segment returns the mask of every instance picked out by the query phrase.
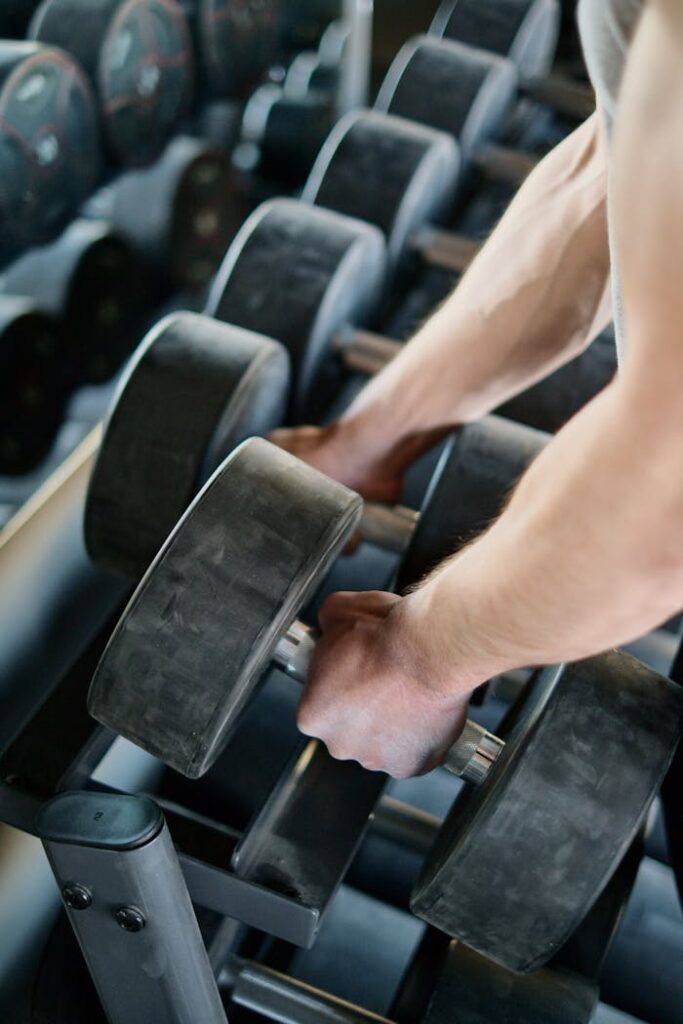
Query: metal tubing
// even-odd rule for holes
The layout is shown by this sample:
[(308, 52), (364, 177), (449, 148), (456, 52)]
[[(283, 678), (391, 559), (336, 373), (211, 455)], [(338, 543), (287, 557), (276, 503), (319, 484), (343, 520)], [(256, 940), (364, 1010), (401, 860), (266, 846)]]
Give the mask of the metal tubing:
[(481, 248), (483, 243), (477, 240), (432, 227), (423, 227), (417, 231), (410, 242), (410, 248), (419, 253), (427, 264), (456, 273), (461, 274), (466, 270)]
[(535, 168), (539, 162), (538, 158), (532, 155), (492, 144), (488, 144), (473, 154), (472, 161), (491, 181), (510, 185), (519, 186)]
[(250, 962), (237, 967), (234, 977), (226, 977), (226, 988), (232, 988), (232, 998), (235, 1003), (258, 1013), (281, 1024), (392, 1024), (386, 1018), (259, 964)]
[(346, 326), (338, 331), (333, 341), (333, 348), (338, 354), (347, 369), (371, 376), (379, 372), (400, 352), (403, 346), (401, 342), (372, 332), (355, 328), (351, 326)]
[(536, 101), (549, 106), (558, 113), (581, 121), (586, 119), (594, 112), (596, 104), (594, 91), (588, 86), (580, 82), (575, 81), (563, 76), (551, 75), (537, 82), (524, 85), (522, 90), (524, 95)]
[(91, 433), (10, 522), (0, 535), (0, 616), (3, 626), (0, 642), (0, 749), (8, 744), (58, 681), (63, 673), (83, 651), (123, 598), (129, 584), (94, 567), (85, 552), (82, 531), (82, 517), (90, 471), (96, 455), (100, 433), (99, 428)]
[(413, 535), (418, 522), (420, 514), (416, 511), (403, 506), (391, 506), (366, 501), (359, 527), (364, 540), (384, 549), (399, 555), (404, 554)]
[(342, 114), (368, 105), (372, 51), (373, 11), (373, 0), (344, 0), (343, 9), (344, 18), (350, 29), (349, 38), (342, 61), (339, 91), (339, 113)]
[(371, 820), (370, 831), (375, 834), (422, 855), (427, 854), (434, 842), (443, 822), (440, 818), (388, 795), (383, 795)]
[(159, 808), (148, 798), (89, 792), (61, 794), (43, 808), (37, 825), (69, 917), (110, 1024), (197, 1024), (227, 1024), (225, 1013), (171, 838)]

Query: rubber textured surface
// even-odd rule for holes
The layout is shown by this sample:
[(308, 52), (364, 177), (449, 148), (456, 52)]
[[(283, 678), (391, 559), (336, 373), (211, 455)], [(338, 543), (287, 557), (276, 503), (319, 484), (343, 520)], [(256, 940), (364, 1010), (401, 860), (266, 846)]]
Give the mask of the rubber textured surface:
[(449, 213), (454, 197), (460, 169), (460, 157), (454, 142), (444, 134), (403, 119), (372, 111), (361, 111), (348, 114), (338, 122), (323, 145), (302, 193), (304, 200), (374, 224), (386, 235), (390, 263), (393, 269), (409, 254), (410, 238), (423, 226), (442, 221)]
[(561, 7), (559, 0), (446, 0), (438, 10), (430, 30), (434, 34), (447, 37), (509, 57), (514, 60), (525, 80), (534, 80), (548, 73), (553, 63), (560, 29)]
[(507, 1019), (518, 1024), (589, 1024), (598, 999), (598, 988), (578, 975), (547, 969), (539, 970), (531, 976), (519, 976), (493, 964), (458, 942), (453, 942), (449, 946), (443, 966), (423, 1020), (425, 1024), (449, 1024), (453, 1019), (453, 1008), (457, 1007), (457, 1024), (489, 1024)]
[(530, 463), (541, 451), (549, 437), (543, 433), (495, 416), (489, 416), (476, 423), (465, 426), (455, 433), (444, 453), (431, 481), (423, 503), (419, 523), (400, 567), (396, 588), (400, 592), (421, 579), (423, 575), (482, 531), (499, 515), (513, 487)]
[(64, 371), (73, 387), (86, 383), (101, 383), (112, 377), (138, 341), (147, 309), (144, 269), (136, 254), (123, 238), (106, 222), (77, 219), (52, 244), (31, 250), (9, 267), (7, 272), (0, 280), (0, 291), (31, 296), (41, 308), (64, 321), (62, 352)]
[(108, 219), (137, 250), (157, 278), (161, 278), (167, 287), (196, 289), (206, 286), (217, 268), (241, 218), (241, 211), (235, 195), (235, 183), (229, 157), (217, 148), (191, 136), (181, 135), (173, 139), (152, 167), (127, 172), (96, 196), (88, 206), (89, 215)]
[(615, 652), (569, 666), (541, 671), (513, 709), (502, 730), (506, 745), (487, 781), (475, 791), (466, 791), (455, 803), (428, 858), (412, 899), (413, 910), (421, 917), (511, 970), (525, 972), (544, 964), (567, 939), (593, 905), (637, 833), (674, 753), (683, 722), (683, 694), (680, 689), (627, 655)]
[(243, 0), (239, 3), (229, 0), (191, 0), (193, 6), (197, 8), (196, 37), (202, 75), (209, 94), (216, 96), (236, 96), (256, 83), (274, 60), (277, 42), (279, 11), (280, 4), (275, 0)]
[(172, 0), (44, 0), (33, 19), (30, 30), (32, 37), (61, 47), (74, 56), (90, 78), (98, 97), (110, 158), (125, 166), (147, 164), (158, 156), (186, 111), (191, 97), (193, 63), (189, 31), (181, 8)]
[(501, 131), (516, 95), (518, 77), (514, 64), (502, 57), (456, 42), (421, 36), (408, 42), (399, 53), (389, 70), (379, 93), (376, 106), (380, 109), (411, 119), (449, 133), (457, 139), (465, 158), (469, 158), (478, 147)]
[(246, 221), (227, 252), (210, 293), (206, 311), (211, 316), (279, 339), (291, 355), (294, 380), (289, 415), (300, 423), (324, 403), (337, 382), (338, 361), (329, 359), (335, 335), (344, 324), (366, 325), (376, 313), (384, 285), (385, 271), (385, 247), (381, 234), (374, 226), (293, 200), (279, 199), (262, 204)]
[(89, 709), (95, 718), (161, 758), (166, 763), (192, 778), (204, 773), (219, 754), (229, 732), (269, 662), (280, 635), (289, 626), (348, 539), (359, 518), (361, 498), (264, 440), (252, 439), (236, 449), (199, 494), (165, 544), (131, 600), (110, 641), (94, 677), (89, 696)]
[(12, 258), (24, 246), (49, 240), (65, 225), (80, 203), (94, 186), (99, 172), (100, 155), (95, 101), (90, 88), (78, 65), (63, 52), (34, 43), (0, 41), (0, 263)]
[(36, 466), (47, 452), (61, 423), (68, 390), (61, 360), (62, 337), (57, 323), (43, 313), (28, 299), (0, 295), (0, 473), (23, 474)]
[(266, 433), (281, 423), (289, 383), (287, 355), (279, 344), (266, 338), (186, 312), (165, 318), (147, 335), (127, 373), (109, 418), (90, 485), (85, 514), (85, 536), (89, 554), (98, 564), (138, 579), (144, 572), (193, 496), (225, 456), (251, 434)]

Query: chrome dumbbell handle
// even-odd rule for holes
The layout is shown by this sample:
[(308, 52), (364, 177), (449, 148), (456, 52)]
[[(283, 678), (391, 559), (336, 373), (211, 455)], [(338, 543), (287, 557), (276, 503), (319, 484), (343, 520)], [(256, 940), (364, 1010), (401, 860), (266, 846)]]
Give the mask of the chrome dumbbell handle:
[[(504, 742), (477, 724), (468, 719), (460, 737), (447, 753), (443, 765), (447, 770), (473, 785), (479, 785), (483, 783), (503, 750)], [(278, 642), (273, 657), (274, 663), (293, 678), (303, 683), (306, 679), (318, 636), (317, 631), (296, 619)]]

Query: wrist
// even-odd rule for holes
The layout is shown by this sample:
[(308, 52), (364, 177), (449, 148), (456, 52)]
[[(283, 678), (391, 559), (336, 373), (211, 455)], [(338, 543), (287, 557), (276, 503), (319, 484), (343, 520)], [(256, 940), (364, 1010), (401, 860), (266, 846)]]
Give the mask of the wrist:
[(392, 424), (388, 417), (366, 411), (355, 413), (350, 411), (334, 424), (336, 430), (333, 443), (341, 450), (354, 453), (367, 471), (375, 467), (381, 467), (383, 471), (402, 477), (417, 459), (441, 441), (457, 424), (453, 423), (413, 429), (407, 424)]
[(475, 661), (459, 642), (458, 627), (454, 620), (449, 623), (448, 631), (444, 630), (442, 617), (434, 614), (431, 591), (426, 587), (404, 597), (389, 614), (388, 625), (400, 648), (400, 659), (413, 681), (436, 697), (458, 703), (469, 700), (471, 693), (489, 677)]

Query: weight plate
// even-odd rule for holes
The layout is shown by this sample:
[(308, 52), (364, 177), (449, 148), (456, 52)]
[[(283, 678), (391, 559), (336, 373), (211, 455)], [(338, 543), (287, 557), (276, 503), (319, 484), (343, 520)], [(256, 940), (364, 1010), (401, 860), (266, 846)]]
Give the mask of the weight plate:
[(78, 357), (81, 380), (86, 383), (101, 383), (111, 378), (132, 350), (136, 342), (147, 311), (147, 300), (144, 276), (138, 260), (128, 244), (107, 225), (99, 224), (100, 236), (92, 239), (82, 252), (75, 266), (64, 311), (65, 327), (70, 333), (70, 343), (79, 348)]
[(206, 286), (219, 265), (228, 243), (236, 231), (241, 213), (229, 157), (223, 152), (195, 138), (179, 135), (166, 148), (161, 158), (152, 167), (128, 172), (97, 196), (90, 205), (89, 214), (109, 219), (143, 257), (156, 274), (175, 289), (196, 289)]
[(202, 105), (197, 111), (193, 120), (193, 130), (192, 134), (203, 139), (208, 143), (224, 151), (232, 152), (239, 140), (242, 114), (242, 105), (233, 100), (215, 100)]
[(203, 70), (213, 95), (238, 95), (257, 82), (275, 58), (279, 25), (280, 0), (198, 0), (201, 4), (200, 33)]
[(171, 255), (170, 276), (175, 286), (193, 289), (204, 288), (215, 274), (227, 247), (242, 220), (242, 211), (236, 196), (236, 187), (230, 162), (226, 154), (214, 148), (204, 147), (186, 167), (177, 184), (170, 235), (169, 251)]
[(163, 319), (144, 338), (121, 385), (110, 414), (87, 497), (85, 517), (86, 546), (94, 562), (137, 579), (143, 573), (196, 492), (223, 458), (249, 435), (269, 432), (281, 423), (289, 383), (287, 357), (281, 346), (269, 339), (189, 313), (179, 313)]
[(502, 415), (540, 429), (555, 433), (584, 406), (610, 383), (617, 370), (617, 357), (614, 337), (611, 331), (599, 336), (585, 351), (532, 387), (504, 404), (500, 410)]
[(339, 80), (339, 68), (324, 64), (316, 51), (302, 51), (292, 62), (287, 71), (283, 85), (284, 96), (289, 100), (298, 101), (316, 93), (333, 97), (337, 88)]
[(340, 18), (342, 14), (342, 5), (340, 0), (286, 0), (280, 4), (280, 39), (282, 48), (287, 51), (298, 51), (316, 46), (321, 39), (330, 23)]
[(102, 383), (117, 371), (137, 340), (146, 308), (145, 280), (138, 259), (126, 242), (105, 222), (80, 219), (71, 224), (58, 240), (50, 245), (32, 250), (9, 267), (0, 284), (2, 292), (31, 296), (40, 308), (62, 319), (64, 326), (62, 353), (64, 368), (74, 386), (81, 383)]
[(472, 47), (479, 47), (508, 57), (514, 61), (525, 80), (533, 80), (548, 74), (552, 66), (559, 37), (561, 14), (561, 6), (558, 0), (448, 0), (439, 9), (430, 28), (430, 34), (458, 40)]
[(598, 1001), (598, 987), (576, 974), (558, 970), (542, 969), (529, 976), (514, 975), (456, 942), (449, 947), (437, 984), (432, 994), (423, 1024), (450, 1024), (453, 1019), (453, 1008), (457, 1007), (457, 1024), (487, 1024), (508, 1020), (518, 1024), (589, 1024)]
[(243, 122), (248, 132), (253, 124), (259, 132), (256, 141), (259, 147), (259, 171), (262, 176), (293, 186), (299, 186), (310, 172), (322, 144), (329, 132), (333, 119), (333, 112), (328, 98), (323, 95), (312, 93), (300, 99), (292, 99), (286, 96), (282, 87), (267, 84), (252, 95), (245, 109)]
[(385, 278), (385, 250), (381, 234), (374, 226), (290, 199), (275, 199), (261, 205), (244, 224), (227, 253), (213, 285), (206, 312), (219, 319), (277, 338), (290, 352), (295, 380), (289, 414), (300, 422), (328, 390), (327, 371), (334, 374), (336, 361), (329, 358), (335, 335), (345, 323), (364, 324), (376, 313)]
[(387, 239), (390, 262), (393, 268), (409, 253), (410, 239), (420, 227), (441, 221), (449, 213), (458, 179), (460, 159), (454, 142), (445, 134), (409, 121), (374, 111), (357, 111), (347, 115), (338, 122), (323, 145), (302, 193), (303, 200), (373, 223), (383, 231)]
[(349, 43), (351, 30), (348, 20), (340, 19), (330, 23), (325, 30), (320, 40), (318, 48), (318, 53), (321, 64), (331, 68), (339, 68), (345, 58)]
[(190, 777), (203, 775), (218, 755), (231, 728), (269, 662), (279, 638), (318, 585), (357, 523), (362, 503), (358, 496), (265, 440), (251, 438), (232, 453), (199, 494), (164, 545), (136, 591), (113, 634), (95, 674), (89, 696), (89, 708), (94, 717)]
[(637, 876), (643, 860), (646, 824), (640, 831), (593, 907), (554, 959), (556, 965), (573, 970), (592, 980), (598, 979), (622, 922), (625, 911), (630, 902)]
[(404, 45), (387, 73), (376, 102), (377, 108), (430, 126), (449, 133), (456, 138), (466, 158), (470, 158), (474, 150), (499, 132), (516, 96), (518, 78), (515, 66), (511, 61), (461, 43), (418, 36)]
[(509, 724), (502, 729), (505, 746), (487, 780), (475, 789), (467, 788), (452, 806), (415, 888), (411, 905), (417, 915), (511, 970), (525, 973), (545, 963), (565, 942), (588, 913), (634, 839), (655, 796), (680, 737), (683, 724), (683, 691), (626, 654), (614, 652), (575, 664), (539, 672), (511, 712)]
[(34, 468), (48, 451), (61, 423), (68, 390), (61, 362), (61, 340), (58, 327), (52, 319), (39, 312), (28, 299), (1, 296), (0, 304), (0, 473), (23, 474)]
[(429, 571), (488, 527), (500, 514), (513, 488), (528, 466), (547, 443), (548, 435), (493, 415), (457, 430), (443, 453), (425, 496), (417, 526), (400, 566), (396, 586), (397, 591), (401, 592), (418, 582)]
[(88, 84), (77, 65), (63, 52), (37, 44), (0, 42), (0, 260), (6, 260), (16, 254), (21, 247), (46, 241), (57, 233), (95, 184), (99, 168), (99, 155), (95, 104)]
[(31, 30), (33, 37), (62, 47), (73, 54), (90, 77), (98, 95), (105, 135), (111, 158), (124, 165), (143, 165), (152, 162), (159, 154), (186, 112), (192, 89), (193, 65), (189, 32), (181, 9), (174, 0), (44, 0), (33, 19)]

